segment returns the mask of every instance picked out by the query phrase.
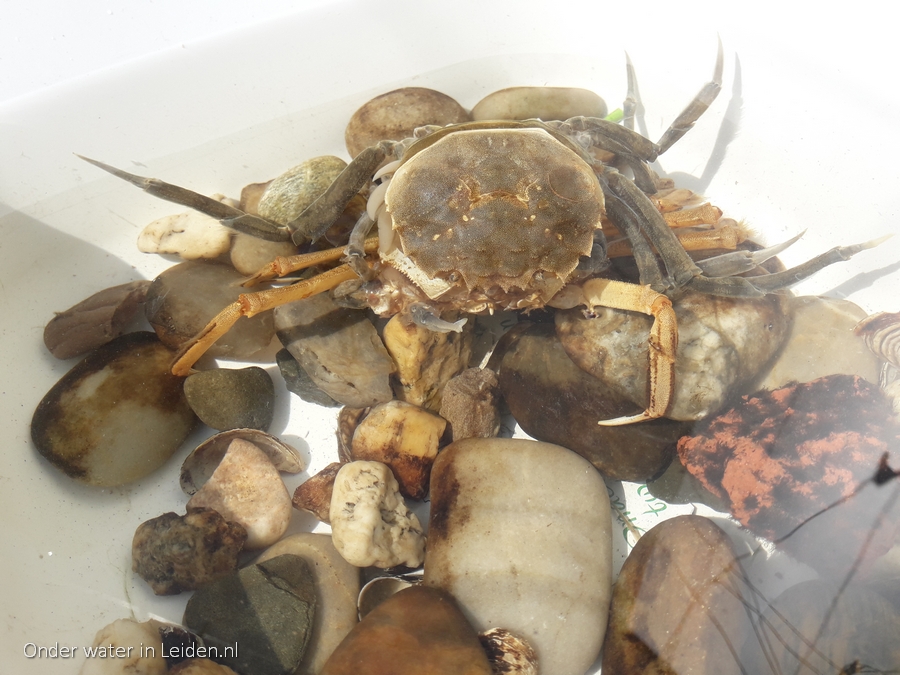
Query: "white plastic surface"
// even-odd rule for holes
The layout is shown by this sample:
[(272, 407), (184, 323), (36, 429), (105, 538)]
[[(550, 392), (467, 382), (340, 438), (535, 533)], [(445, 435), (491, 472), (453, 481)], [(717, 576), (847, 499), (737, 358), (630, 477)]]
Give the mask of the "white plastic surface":
[[(28, 424), (37, 402), (74, 362), (57, 362), (42, 346), (41, 331), (51, 316), (98, 290), (139, 277), (151, 278), (170, 262), (138, 253), (134, 241), (143, 224), (180, 208), (158, 201), (76, 159), (74, 152), (204, 192), (237, 195), (243, 184), (265, 180), (310, 156), (343, 151), (343, 127), (351, 112), (373, 95), (407, 84), (439, 88), (469, 107), (495, 88), (522, 84), (587, 86), (618, 107), (625, 93), (624, 52), (627, 48), (638, 74), (648, 136), (657, 137), (711, 74), (718, 32), (727, 50), (723, 93), (693, 131), (660, 160), (661, 167), (684, 186), (705, 193), (734, 218), (744, 218), (773, 243), (808, 228), (808, 234), (783, 258), (791, 264), (833, 247), (899, 231), (896, 158), (900, 147), (900, 92), (893, 86), (899, 49), (887, 21), (874, 20), (860, 3), (829, 16), (821, 7), (814, 16), (778, 3), (755, 3), (739, 11), (710, 2), (619, 4), (588, 8), (585, 3), (399, 3), (326, 2), (274, 20), (63, 82), (0, 105), (0, 446), (0, 567), (5, 625), (0, 634), (0, 673), (76, 673), (81, 659), (25, 658), (25, 644), (85, 646), (101, 626), (121, 617), (180, 619), (183, 598), (157, 598), (130, 572), (130, 541), (139, 522), (185, 505), (176, 477), (186, 449), (155, 475), (119, 490), (98, 490), (76, 484), (51, 467), (30, 445)], [(900, 311), (900, 237), (802, 284), (800, 292), (848, 297), (869, 310)], [(332, 460), (334, 411), (308, 408), (282, 397), (273, 429), (309, 453), (311, 474)], [(312, 527), (313, 521), (297, 514), (295, 528)]]

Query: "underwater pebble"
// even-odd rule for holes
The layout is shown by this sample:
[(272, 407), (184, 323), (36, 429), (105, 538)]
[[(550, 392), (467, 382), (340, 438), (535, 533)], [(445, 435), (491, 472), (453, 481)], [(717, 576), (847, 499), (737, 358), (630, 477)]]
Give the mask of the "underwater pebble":
[[(771, 672), (813, 674), (833, 671), (833, 664), (847, 666), (858, 662), (865, 669), (844, 671), (845, 673), (890, 672), (900, 664), (900, 607), (886, 590), (884, 582), (851, 584), (845, 588), (834, 582), (815, 580), (801, 583), (784, 591), (763, 614), (759, 624), (760, 635), (749, 635), (741, 655), (747, 672)], [(761, 641), (765, 646), (765, 651), (760, 646)]]
[(65, 359), (83, 355), (122, 335), (128, 325), (138, 313), (144, 301), (150, 281), (138, 280), (103, 290), (62, 312), (58, 312), (45, 328), (43, 334), (44, 344), (56, 358)]
[[(685, 291), (673, 305), (678, 323), (678, 343), (675, 365), (675, 391), (666, 417), (679, 420), (697, 420), (717, 410), (729, 396), (738, 393), (754, 379), (785, 342), (790, 324), (790, 316), (784, 296), (775, 294), (753, 299), (720, 297)], [(592, 318), (586, 318), (580, 309), (557, 312), (557, 331), (566, 353), (582, 369), (601, 379), (611, 388), (643, 409), (647, 404), (648, 394), (649, 352), (648, 337), (652, 318), (643, 314), (597, 307)]]
[(309, 159), (285, 172), (270, 182), (259, 199), (257, 210), (259, 215), (285, 226), (294, 220), (325, 191), (347, 166), (346, 161), (334, 156), (321, 156)]
[(339, 462), (333, 462), (298, 486), (295, 490), (292, 499), (292, 503), (295, 508), (311, 513), (323, 523), (330, 523), (330, 512), (334, 481), (343, 464)]
[(309, 375), (287, 349), (283, 348), (276, 353), (276, 363), (289, 391), (299, 396), (303, 400), (325, 407), (335, 407), (341, 405), (318, 387)]
[(162, 644), (156, 622), (151, 621), (139, 623), (131, 619), (118, 619), (97, 632), (91, 646), (96, 649), (104, 649), (96, 657), (85, 659), (79, 675), (164, 675), (168, 672), (166, 662), (162, 655)]
[(290, 496), (277, 470), (265, 453), (250, 442), (240, 439), (235, 439), (206, 483), (192, 496), (187, 505), (189, 509), (195, 507), (207, 507), (215, 510), (228, 520), (241, 524), (248, 531), (245, 548), (249, 550), (263, 548), (272, 544), (282, 536), (290, 522), (292, 511)]
[(47, 459), (70, 477), (89, 484), (108, 487), (125, 484), (137, 480), (159, 468), (178, 448), (196, 424), (196, 419), (182, 393), (182, 379), (169, 372), (174, 353), (160, 343), (152, 332), (129, 333), (114, 340), (88, 355), (56, 383), (38, 405), (31, 422), (31, 434), (35, 447)]
[(345, 132), (345, 143), (351, 157), (355, 157), (365, 149), (383, 140), (401, 140), (412, 137), (414, 129), (427, 125), (445, 125), (469, 121), (470, 117), (467, 111), (450, 97), (434, 90), (418, 87), (408, 87), (389, 92), (373, 98), (357, 110), (350, 119)]
[(440, 415), (449, 422), (453, 441), (478, 437), (486, 438), (498, 436), (501, 422), (499, 407), (499, 383), (495, 372), (486, 368), (469, 368), (450, 380), (444, 388), (441, 399)]
[(521, 86), (507, 88), (491, 93), (476, 104), (471, 113), (473, 120), (515, 120), (540, 119), (545, 121), (554, 120), (565, 120), (578, 116), (604, 118), (607, 114), (606, 102), (594, 92), (582, 88)]
[(602, 671), (624, 675), (660, 673), (690, 673), (694, 675), (736, 675), (748, 672), (743, 668), (735, 651), (752, 631), (740, 593), (746, 586), (742, 580), (742, 573), (727, 535), (710, 520), (699, 516), (679, 516), (660, 523), (642, 535), (626, 560), (615, 584), (603, 652)]
[(603, 478), (585, 459), (559, 446), (527, 439), (468, 439), (450, 444), (439, 454), (432, 469), (429, 536), (425, 562), (425, 584), (450, 592), (478, 632), (502, 627), (525, 639), (536, 651), (543, 672), (559, 675), (583, 675), (598, 656), (606, 626), (611, 588), (611, 524), (609, 500)]
[(257, 366), (240, 369), (216, 369), (199, 372), (189, 376), (184, 383), (184, 394), (198, 418), (208, 426), (219, 431), (241, 428), (258, 429), (264, 431), (271, 425), (274, 415), (275, 394), (272, 379), (266, 371)]
[(676, 453), (668, 467), (662, 475), (646, 483), (649, 494), (670, 504), (705, 504), (714, 510), (720, 512), (728, 512), (729, 508), (728, 500), (711, 492), (693, 475), (684, 466)]
[(728, 501), (730, 513), (748, 529), (771, 541), (823, 574), (843, 574), (855, 564), (863, 546), (867, 547), (864, 561), (870, 562), (890, 549), (900, 533), (900, 519), (890, 516), (883, 519), (877, 535), (869, 541), (870, 529), (892, 490), (872, 486), (847, 500), (863, 482), (870, 481), (879, 470), (881, 457), (900, 445), (900, 427), (893, 418), (892, 406), (876, 386), (857, 376), (833, 375), (809, 383), (793, 384), (771, 392), (763, 391), (745, 397), (734, 407), (698, 424), (691, 435), (680, 439), (677, 452), (686, 468), (709, 490)]
[[(288, 675), (294, 672), (303, 659), (307, 649), (317, 608), (315, 581), (308, 561), (295, 555), (285, 554), (244, 568), (225, 578), (211, 583), (196, 591), (186, 605), (183, 624), (202, 638), (207, 647), (220, 649), (217, 660), (244, 675)], [(234, 656), (223, 654), (225, 646), (233, 648), (236, 643), (238, 647)]]
[(440, 590), (418, 585), (400, 591), (383, 602), (365, 616), (335, 651), (322, 670), (320, 675), (390, 675), (490, 675), (492, 671), (475, 632), (451, 596)]
[(785, 344), (772, 365), (767, 370), (757, 388), (771, 390), (780, 388), (791, 382), (807, 382), (832, 374), (858, 375), (876, 385), (879, 381), (880, 363), (878, 357), (867, 348), (864, 340), (854, 333), (854, 328), (866, 315), (865, 311), (850, 301), (827, 297), (801, 296), (791, 297), (787, 300), (793, 319)]
[(396, 382), (395, 393), (398, 399), (436, 412), (440, 409), (442, 392), (448, 381), (467, 368), (472, 357), (474, 321), (468, 320), (460, 333), (452, 331), (441, 333), (419, 326), (408, 315), (400, 313), (392, 317), (385, 326), (382, 335), (384, 345), (396, 364)]
[(266, 189), (271, 182), (271, 181), (248, 184), (242, 188), (240, 199), (237, 206), (242, 211), (255, 215), (259, 215), (258, 210), (258, 205), (260, 200)]
[(177, 255), (185, 260), (216, 258), (230, 250), (232, 230), (222, 225), (218, 219), (196, 211), (188, 211), (183, 213), (167, 216), (153, 221), (144, 228), (138, 238), (137, 247), (143, 253), (169, 254)]
[(294, 671), (293, 675), (317, 675), (330, 655), (357, 623), (357, 597), (360, 591), (360, 570), (346, 562), (336, 550), (328, 534), (300, 533), (285, 538), (263, 552), (257, 562), (261, 562), (286, 554), (303, 557), (309, 565), (316, 591), (316, 610), (307, 650), (298, 668)]
[(500, 363), (500, 389), (514, 417), (525, 432), (536, 439), (561, 445), (586, 458), (605, 476), (617, 480), (645, 481), (661, 474), (672, 459), (678, 438), (690, 428), (690, 424), (664, 419), (623, 426), (601, 426), (597, 421), (636, 414), (641, 410), (598, 379), (576, 366), (566, 353), (552, 324), (535, 324), (524, 331), (506, 350)]
[[(158, 276), (150, 286), (145, 303), (146, 317), (162, 341), (175, 350), (199, 332), (220, 311), (236, 300), (246, 290), (238, 284), (245, 278), (229, 266), (205, 261), (190, 261), (173, 266)], [(207, 352), (211, 356), (231, 358), (249, 358), (270, 344), (274, 335), (272, 312), (264, 312), (251, 318), (241, 318), (228, 333), (221, 337)]]
[(275, 242), (264, 240), (242, 232), (236, 232), (233, 238), (230, 253), (230, 260), (232, 265), (240, 274), (250, 276), (258, 272), (261, 268), (270, 263), (277, 257), (294, 255), (298, 253), (298, 248), (291, 241), (283, 242)]
[(354, 461), (342, 466), (335, 478), (329, 517), (335, 547), (348, 562), (359, 567), (371, 567), (388, 568), (400, 565), (415, 567), (421, 565), (424, 557), (425, 537), (417, 516), (408, 509), (399, 491), (399, 486), (389, 467), (378, 462), (368, 461)]
[(278, 337), (315, 383), (332, 398), (344, 405), (355, 407), (365, 407), (393, 400), (389, 377), (395, 367), (374, 327), (364, 312), (338, 307), (326, 293), (275, 308), (274, 317)]
[(256, 429), (239, 428), (221, 432), (210, 437), (198, 445), (187, 457), (182, 464), (180, 475), (180, 484), (184, 494), (193, 495), (205, 484), (218, 466), (233, 440), (240, 439), (250, 442), (266, 455), (278, 471), (295, 474), (304, 471), (305, 461), (302, 455), (296, 448), (265, 432)]
[(142, 523), (136, 530), (132, 545), (132, 570), (148, 583), (156, 595), (171, 595), (198, 588), (235, 570), (238, 565), (238, 557), (247, 537), (246, 531), (240, 524), (226, 521), (218, 512), (205, 508), (194, 508), (183, 516), (170, 512)]
[(391, 401), (372, 408), (356, 428), (352, 439), (351, 450), (353, 460), (363, 460), (380, 462), (388, 466), (397, 480), (401, 494), (418, 501), (426, 497), (432, 464), (438, 453), (439, 442), (446, 427), (446, 420), (420, 407), (401, 401)]

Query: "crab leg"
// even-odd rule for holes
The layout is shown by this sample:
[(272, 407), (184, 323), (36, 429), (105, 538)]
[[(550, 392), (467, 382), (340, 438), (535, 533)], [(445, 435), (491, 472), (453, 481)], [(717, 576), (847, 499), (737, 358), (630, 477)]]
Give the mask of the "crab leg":
[(697, 120), (710, 106), (721, 90), (724, 58), (722, 42), (719, 37), (717, 57), (712, 79), (701, 90), (664, 133), (658, 142), (659, 154), (664, 153), (687, 132), (692, 128)]
[(208, 323), (206, 327), (183, 346), (177, 355), (171, 369), (172, 374), (179, 376), (187, 376), (196, 362), (203, 354), (243, 316), (250, 317), (261, 312), (332, 289), (344, 281), (357, 278), (348, 265), (342, 265), (307, 280), (288, 286), (240, 295), (238, 300), (225, 308)]
[[(319, 264), (337, 261), (346, 253), (346, 247), (339, 247), (291, 256), (279, 256), (273, 261), (262, 268), (252, 276), (245, 280), (241, 285), (245, 287), (251, 287), (261, 282), (281, 277), (291, 273), (312, 267)], [(377, 252), (379, 240), (376, 236), (365, 240), (365, 253)]]
[[(614, 224), (625, 233), (632, 245), (642, 284), (649, 285), (658, 291), (664, 291), (673, 285), (677, 288), (685, 286), (696, 277), (701, 275), (701, 271), (691, 259), (650, 199), (631, 181), (613, 169), (605, 169), (601, 178), (607, 200), (607, 211)], [(664, 262), (669, 278), (668, 282), (662, 278), (661, 271), (647, 239), (653, 244)]]
[(382, 141), (376, 145), (365, 149), (351, 162), (322, 195), (321, 195), (294, 220), (286, 226), (293, 232), (293, 241), (298, 244), (308, 240), (317, 241), (341, 214), (347, 204), (371, 179), (376, 170), (394, 150), (397, 143), (390, 141)]
[(653, 317), (649, 340), (649, 402), (645, 411), (637, 415), (601, 421), (600, 425), (611, 426), (630, 424), (664, 416), (673, 395), (675, 359), (678, 338), (676, 317), (670, 299), (648, 287), (614, 280), (595, 278), (583, 283), (582, 291), (589, 307), (600, 307), (641, 312)]
[[(702, 251), (716, 249), (733, 250), (746, 238), (742, 229), (731, 225), (727, 225), (713, 229), (696, 231), (676, 232), (676, 237), (683, 248), (687, 251)], [(606, 251), (609, 258), (633, 256), (630, 241), (626, 238), (611, 240)], [(703, 270), (703, 262), (697, 264)], [(711, 276), (705, 269), (706, 276)]]
[(97, 167), (140, 188), (153, 196), (194, 209), (220, 221), (225, 226), (261, 239), (272, 241), (287, 241), (291, 238), (288, 229), (261, 217), (250, 214), (224, 203), (196, 192), (153, 178), (148, 178), (129, 173), (98, 161), (76, 154), (80, 158)]
[(824, 268), (834, 263), (848, 260), (857, 253), (875, 247), (893, 235), (889, 234), (881, 238), (855, 245), (834, 248), (802, 264), (781, 272), (749, 278), (731, 276), (711, 278), (701, 276), (695, 279), (691, 288), (706, 294), (730, 297), (758, 297), (775, 291), (784, 289), (812, 276)]

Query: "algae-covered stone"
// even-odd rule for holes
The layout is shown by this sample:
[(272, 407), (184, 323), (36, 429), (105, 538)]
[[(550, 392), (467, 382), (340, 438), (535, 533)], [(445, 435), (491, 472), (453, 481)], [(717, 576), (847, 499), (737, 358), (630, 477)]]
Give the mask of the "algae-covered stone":
[(535, 650), (543, 672), (555, 675), (583, 675), (597, 658), (605, 631), (611, 586), (611, 525), (609, 501), (603, 479), (590, 463), (563, 447), (534, 441), (507, 439), (468, 439), (453, 443), (439, 454), (431, 475), (431, 516), (425, 564), (425, 584), (451, 592), (477, 631), (504, 627), (526, 640)]
[(188, 377), (184, 384), (185, 395), (193, 410), (204, 423), (219, 431), (242, 428), (267, 430), (273, 419), (275, 398), (273, 381), (266, 371), (258, 366), (240, 369), (216, 369), (200, 372)]
[(136, 530), (132, 545), (132, 570), (146, 581), (157, 595), (177, 594), (185, 590), (193, 590), (234, 571), (238, 565), (238, 556), (247, 538), (246, 530), (239, 524), (227, 521), (215, 510), (197, 507), (183, 516), (170, 512), (142, 523)]
[(307, 561), (295, 555), (286, 554), (245, 568), (230, 576), (199, 589), (187, 603), (183, 624), (203, 639), (206, 647), (218, 650), (214, 660), (232, 668), (242, 675), (287, 675), (294, 672), (304, 658), (312, 630), (316, 608), (316, 592), (315, 583)]
[(269, 184), (263, 193), (257, 206), (258, 214), (285, 226), (292, 221), (327, 189), (348, 164), (336, 156), (321, 156), (308, 160), (280, 175)]

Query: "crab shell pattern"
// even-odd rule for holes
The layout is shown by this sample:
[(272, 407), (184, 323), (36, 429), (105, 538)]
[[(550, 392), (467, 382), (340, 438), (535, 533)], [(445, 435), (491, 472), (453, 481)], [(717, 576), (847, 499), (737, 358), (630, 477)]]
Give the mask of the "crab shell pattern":
[[(422, 291), (433, 306), (475, 313), (500, 309), (542, 308), (570, 279), (582, 256), (589, 256), (604, 213), (604, 196), (596, 175), (585, 161), (544, 129), (510, 129), (462, 130), (449, 134), (413, 156), (396, 170), (385, 195), (385, 210), (380, 219), (389, 218), (389, 229), (380, 221), (381, 261), (400, 271)], [(382, 268), (383, 293), (393, 297), (394, 303), (372, 302), (373, 310), (395, 314), (397, 295), (410, 293), (395, 276)]]

